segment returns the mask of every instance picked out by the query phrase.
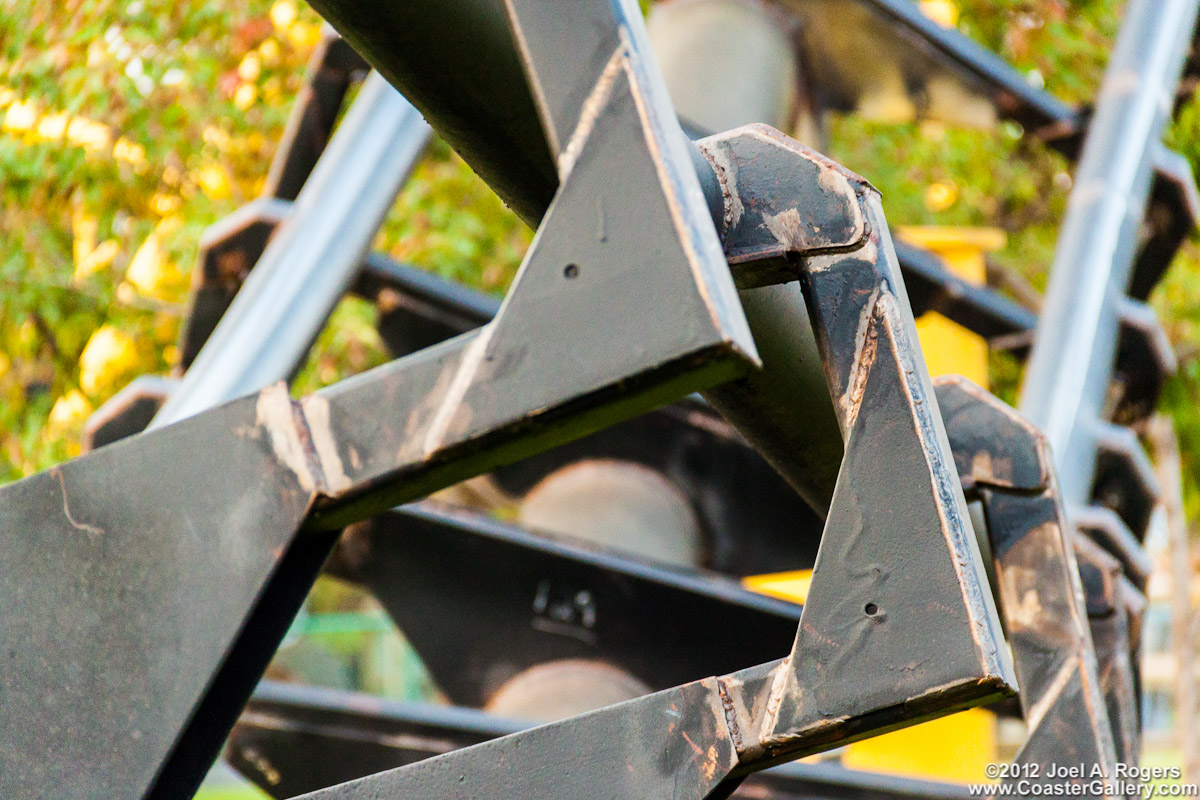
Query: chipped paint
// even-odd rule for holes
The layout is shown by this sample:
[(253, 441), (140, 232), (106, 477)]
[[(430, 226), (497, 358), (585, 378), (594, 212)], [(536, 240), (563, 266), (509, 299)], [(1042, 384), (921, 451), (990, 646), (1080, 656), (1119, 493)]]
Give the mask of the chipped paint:
[(763, 223), (780, 244), (791, 250), (801, 248), (805, 240), (804, 223), (797, 208), (788, 208), (776, 214), (763, 213)]
[(740, 222), (745, 210), (738, 189), (738, 179), (737, 162), (722, 143), (730, 134), (708, 139), (701, 143), (699, 147), (701, 153), (712, 166), (722, 193), (724, 213), (722, 235), (736, 227)]
[(465, 397), (475, 381), (477, 374), (487, 355), (489, 345), (503, 319), (503, 312), (495, 320), (482, 328), (479, 332), (466, 346), (452, 378), (428, 427), (423, 442), (423, 453), (425, 458), (429, 458), (441, 448), (449, 435), (451, 424), (458, 412), (462, 409)]
[(310, 395), (300, 401), (303, 416), (324, 480), (324, 486), (327, 491), (336, 494), (351, 488), (351, 482), (344, 469), (330, 426), (329, 400), (322, 395)]
[(296, 410), (285, 383), (279, 382), (266, 387), (260, 391), (256, 404), (256, 422), (267, 434), (272, 449), (279, 462), (293, 473), (304, 490), (312, 492), (319, 488), (320, 482), (314, 474), (312, 465), (298, 425)]

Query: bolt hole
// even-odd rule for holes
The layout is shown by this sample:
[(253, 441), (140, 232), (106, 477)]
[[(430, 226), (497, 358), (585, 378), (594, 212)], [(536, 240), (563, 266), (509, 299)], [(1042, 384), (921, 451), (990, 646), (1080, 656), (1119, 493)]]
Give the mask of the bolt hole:
[(565, 266), (563, 273), (564, 277), (568, 279), (575, 279), (579, 274), (580, 270), (577, 264), (572, 263)]
[(864, 612), (869, 616), (875, 616), (878, 612), (878, 606), (874, 603), (867, 603), (864, 607)]

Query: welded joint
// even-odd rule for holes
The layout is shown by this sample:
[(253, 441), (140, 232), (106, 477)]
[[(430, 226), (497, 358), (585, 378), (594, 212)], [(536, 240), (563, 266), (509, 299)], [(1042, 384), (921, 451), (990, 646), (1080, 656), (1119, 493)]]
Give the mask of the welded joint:
[(702, 139), (695, 144), (713, 172), (724, 206), (722, 217), (716, 220), (726, 256), (738, 287), (743, 289), (797, 280), (800, 271), (797, 260), (819, 255), (852, 252), (862, 247), (870, 235), (868, 196), (879, 194), (865, 179), (819, 153), (804, 146), (765, 124), (752, 124)]
[(316, 495), (334, 497), (350, 488), (352, 484), (344, 469), (330, 425), (328, 400), (320, 395), (310, 395), (296, 401), (290, 397), (286, 383), (279, 382), (266, 387), (259, 392), (255, 407), (257, 427), (264, 433), (278, 461), (294, 474), (301, 488)]

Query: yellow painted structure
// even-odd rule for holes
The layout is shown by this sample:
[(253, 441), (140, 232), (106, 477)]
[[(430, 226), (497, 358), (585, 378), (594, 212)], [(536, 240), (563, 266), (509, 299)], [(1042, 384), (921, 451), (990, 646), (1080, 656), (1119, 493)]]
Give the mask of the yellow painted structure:
[(795, 571), (755, 575), (742, 578), (742, 583), (744, 587), (752, 591), (784, 600), (800, 604), (805, 602), (811, 580), (812, 570), (799, 570)]
[[(929, 312), (916, 319), (917, 331), (931, 376), (947, 374), (960, 374), (982, 387), (987, 387), (987, 345), (984, 339), (957, 325), (936, 312)], [(923, 226), (899, 227), (895, 234), (904, 242), (930, 250), (938, 255), (952, 272), (968, 281), (981, 284), (985, 281), (985, 254), (1002, 248), (1005, 244), (1005, 232), (996, 229)]]
[[(996, 716), (986, 710), (974, 709), (848, 745), (842, 752), (842, 763), (849, 768), (915, 777), (971, 783), (986, 783), (985, 765), (999, 761)], [(983, 339), (933, 311), (915, 320), (930, 375), (960, 374), (983, 388), (988, 386), (987, 344)], [(969, 281), (982, 284), (985, 279), (985, 254), (1005, 246), (1004, 232), (994, 229), (935, 227), (902, 227), (895, 231), (900, 239), (931, 251), (941, 257), (951, 271)], [(803, 604), (811, 581), (811, 570), (748, 576), (741, 581), (746, 588), (763, 594)]]

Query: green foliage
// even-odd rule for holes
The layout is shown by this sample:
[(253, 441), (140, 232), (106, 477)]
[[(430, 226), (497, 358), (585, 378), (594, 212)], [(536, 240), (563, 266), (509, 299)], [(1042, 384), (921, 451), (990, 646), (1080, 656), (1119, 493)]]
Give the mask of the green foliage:
[[(177, 335), (200, 236), (205, 228), (258, 194), (319, 31), (320, 19), (292, 0), (252, 0), (246, 3), (80, 0), (57, 5), (14, 0), (0, 6), (0, 198), (0, 453), (0, 482), (26, 475), (77, 454), (84, 419), (136, 374), (168, 371), (175, 365)], [(376, 243), (396, 256), (493, 292), (508, 286), (530, 234), (444, 144), (436, 143), (403, 192)], [(374, 307), (350, 298), (339, 306), (294, 386), (304, 392), (383, 362), (387, 356), (373, 328)]]
[[(1009, 238), (1006, 248), (992, 257), (995, 262), (1016, 272), (1039, 290), (1044, 289), (1070, 184), (1068, 164), (1060, 157), (1037, 145), (1015, 139), (1011, 125), (997, 133), (947, 129), (935, 124), (884, 125), (840, 118), (832, 125), (832, 155), (863, 174), (882, 190), (889, 220), (896, 224), (987, 225), (1002, 228)], [(1071, 102), (1089, 102), (1097, 91), (1121, 17), (1120, 5), (1100, 0), (958, 0), (960, 29), (994, 51), (1056, 95)], [(1200, 516), (1200, 276), (1200, 250), (1193, 241), (1184, 248), (1151, 299), (1180, 358), (1181, 369), (1163, 397), (1162, 408), (1174, 418), (1181, 442), (1188, 518)], [(1167, 143), (1188, 157), (1195, 172), (1200, 165), (1200, 104), (1194, 97), (1179, 113), (1167, 136)], [(995, 353), (991, 359), (992, 390), (1010, 403), (1018, 400), (1020, 368), (1010, 356)], [(956, 199), (945, 208), (929, 206), (929, 186), (947, 185)]]

